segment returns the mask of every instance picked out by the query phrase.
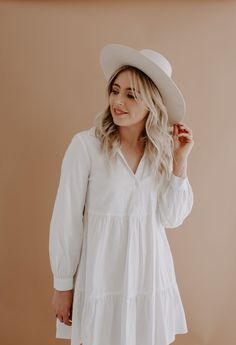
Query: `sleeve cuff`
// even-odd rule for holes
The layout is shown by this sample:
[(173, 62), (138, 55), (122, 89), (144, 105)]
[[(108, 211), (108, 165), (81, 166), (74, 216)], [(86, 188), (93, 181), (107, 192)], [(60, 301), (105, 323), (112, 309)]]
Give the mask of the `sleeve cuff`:
[(187, 182), (188, 178), (187, 176), (183, 178), (184, 177), (177, 176), (172, 173), (172, 175), (171, 182), (174, 187), (181, 187)]
[(54, 282), (53, 286), (56, 290), (63, 291), (72, 290), (74, 287), (73, 277), (69, 278), (58, 278), (54, 277)]

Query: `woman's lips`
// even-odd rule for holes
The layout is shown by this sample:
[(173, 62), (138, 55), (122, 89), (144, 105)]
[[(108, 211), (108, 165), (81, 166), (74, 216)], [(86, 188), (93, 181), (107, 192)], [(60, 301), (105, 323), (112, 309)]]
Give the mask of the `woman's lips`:
[(128, 112), (124, 112), (117, 109), (114, 109), (114, 112), (118, 115), (128, 114), (126, 113)]

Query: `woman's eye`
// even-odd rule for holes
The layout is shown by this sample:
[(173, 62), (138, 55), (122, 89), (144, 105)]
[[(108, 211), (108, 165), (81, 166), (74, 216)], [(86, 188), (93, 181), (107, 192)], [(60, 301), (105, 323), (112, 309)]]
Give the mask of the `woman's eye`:
[[(111, 93), (116, 94), (118, 94), (120, 92), (116, 90), (112, 90)], [(131, 94), (126, 95), (129, 97), (127, 98), (131, 98), (134, 99), (134, 96)]]

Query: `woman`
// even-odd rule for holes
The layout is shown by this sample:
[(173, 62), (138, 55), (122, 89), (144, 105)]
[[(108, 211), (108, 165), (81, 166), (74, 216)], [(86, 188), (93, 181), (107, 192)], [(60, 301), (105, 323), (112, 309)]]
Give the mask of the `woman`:
[(71, 338), (71, 345), (165, 345), (174, 341), (175, 334), (187, 332), (186, 320), (176, 280), (173, 260), (164, 228), (177, 228), (190, 213), (193, 205), (193, 192), (187, 176), (187, 159), (194, 144), (192, 130), (181, 121), (185, 114), (185, 104), (182, 94), (171, 78), (171, 66), (166, 58), (153, 50), (146, 49), (139, 51), (129, 47), (116, 44), (108, 44), (101, 51), (100, 60), (103, 71), (108, 81), (108, 105), (104, 112), (97, 116), (93, 127), (78, 133), (73, 137), (62, 162), (61, 176), (50, 225), (50, 259), (54, 280), (53, 309), (57, 318), (56, 338)]

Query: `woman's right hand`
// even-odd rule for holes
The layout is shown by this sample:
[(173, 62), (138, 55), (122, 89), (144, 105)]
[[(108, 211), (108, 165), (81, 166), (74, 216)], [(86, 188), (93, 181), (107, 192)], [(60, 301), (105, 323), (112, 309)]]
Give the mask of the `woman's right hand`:
[(62, 291), (54, 290), (53, 298), (52, 301), (52, 305), (54, 312), (56, 316), (59, 320), (67, 325), (71, 326), (72, 320), (72, 313), (73, 293), (73, 288), (72, 290)]

